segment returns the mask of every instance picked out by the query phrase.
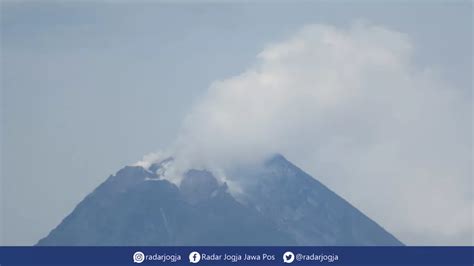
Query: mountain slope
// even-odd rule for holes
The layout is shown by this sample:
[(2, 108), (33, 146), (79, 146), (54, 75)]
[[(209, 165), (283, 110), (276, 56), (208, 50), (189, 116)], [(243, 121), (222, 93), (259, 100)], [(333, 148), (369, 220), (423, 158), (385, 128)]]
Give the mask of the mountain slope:
[(248, 169), (239, 169), (232, 174), (241, 180), (247, 180), (243, 184), (245, 193), (240, 197), (248, 206), (252, 206), (262, 214), (276, 222), (279, 229), (288, 233), (301, 245), (385, 245), (402, 245), (402, 243), (380, 226), (361, 212), (318, 181), (288, 161), (282, 155), (276, 155), (265, 163), (263, 167)]
[(137, 166), (127, 166), (109, 178), (88, 196), (47, 236), (39, 241), (37, 245), (237, 245), (402, 245), (399, 241), (377, 224), (319, 182), (289, 162), (280, 154), (261, 165), (236, 169), (230, 173), (230, 178), (241, 185), (243, 193), (235, 194), (228, 193), (227, 183), (220, 184), (210, 171), (191, 169), (185, 173), (179, 187), (164, 178), (167, 167), (173, 162), (171, 158), (154, 164), (147, 169)]
[[(281, 245), (289, 243), (296, 244), (287, 234), (276, 229), (276, 226), (252, 209), (246, 207), (238, 202), (228, 193), (225, 185), (219, 186), (213, 175), (206, 171), (191, 170), (186, 175), (180, 188), (166, 180), (161, 179), (156, 175), (138, 166), (124, 168), (101, 185), (81, 202), (70, 215), (65, 218), (48, 236), (39, 241), (38, 245), (198, 245)], [(190, 183), (209, 193), (203, 194), (198, 197), (188, 187)]]

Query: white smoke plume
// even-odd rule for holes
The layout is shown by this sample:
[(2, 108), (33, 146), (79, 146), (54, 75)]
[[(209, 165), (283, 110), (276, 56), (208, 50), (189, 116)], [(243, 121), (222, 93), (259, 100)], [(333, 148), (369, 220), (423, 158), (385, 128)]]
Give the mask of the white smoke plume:
[(414, 64), (413, 57), (416, 48), (408, 36), (383, 27), (366, 23), (355, 23), (348, 28), (343, 29), (325, 25), (308, 25), (286, 40), (269, 45), (257, 56), (257, 62), (237, 76), (214, 82), (186, 119), (172, 153), (188, 166), (225, 168), (233, 164), (255, 161), (278, 151), (344, 197), (407, 244), (432, 245), (471, 244), (473, 228), (472, 213), (473, 200), (472, 187), (472, 130), (471, 95), (446, 83), (431, 68)]

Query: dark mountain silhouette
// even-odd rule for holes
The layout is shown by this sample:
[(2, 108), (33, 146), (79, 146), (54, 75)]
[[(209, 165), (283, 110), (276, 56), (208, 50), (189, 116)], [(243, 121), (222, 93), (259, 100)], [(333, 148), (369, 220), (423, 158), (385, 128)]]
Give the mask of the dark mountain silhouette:
[(219, 183), (210, 171), (191, 169), (185, 173), (179, 187), (163, 178), (166, 164), (173, 163), (171, 158), (153, 165), (146, 169), (139, 166), (127, 166), (109, 178), (84, 199), (49, 235), (39, 241), (37, 245), (242, 245), (403, 245), (397, 239), (354, 207), (313, 178), (289, 162), (282, 155), (276, 155), (263, 164), (251, 167), (240, 167), (231, 172), (229, 178), (242, 186), (242, 192), (236, 195), (230, 193), (226, 183)]

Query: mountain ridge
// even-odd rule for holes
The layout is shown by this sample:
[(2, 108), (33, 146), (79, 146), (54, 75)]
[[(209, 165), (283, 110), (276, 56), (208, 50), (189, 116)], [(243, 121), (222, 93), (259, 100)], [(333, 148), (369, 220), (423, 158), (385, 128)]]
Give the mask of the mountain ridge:
[(331, 190), (278, 154), (272, 157), (256, 168), (240, 168), (230, 173), (229, 180), (239, 181), (244, 189), (242, 194), (236, 195), (229, 192), (227, 183), (218, 181), (211, 171), (192, 169), (187, 170), (179, 186), (163, 178), (167, 167), (174, 159), (169, 158), (145, 168), (141, 166), (126, 166), (108, 178), (83, 200), (76, 207), (62, 222), (37, 244), (41, 246), (64, 245), (243, 245), (404, 245), (384, 229)]

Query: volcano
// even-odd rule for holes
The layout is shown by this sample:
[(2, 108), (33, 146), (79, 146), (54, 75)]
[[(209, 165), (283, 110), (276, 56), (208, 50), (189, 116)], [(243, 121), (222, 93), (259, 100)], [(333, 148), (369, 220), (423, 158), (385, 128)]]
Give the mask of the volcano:
[(178, 185), (165, 178), (165, 172), (173, 163), (173, 158), (169, 158), (146, 167), (138, 166), (127, 166), (112, 175), (77, 205), (73, 211), (62, 222), (37, 244), (41, 246), (181, 246), (264, 245), (269, 246), (296, 245), (309, 246), (397, 246), (403, 244), (383, 228), (345, 200), (280, 155), (275, 155), (269, 159), (251, 166), (237, 167), (228, 173), (228, 179), (239, 186), (239, 192), (234, 192), (226, 182), (220, 181), (210, 170), (200, 169), (190, 169), (186, 171)]

